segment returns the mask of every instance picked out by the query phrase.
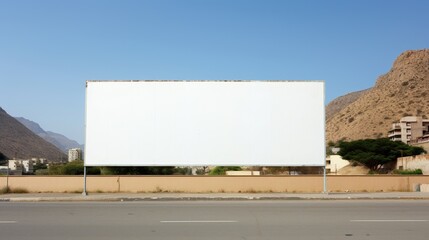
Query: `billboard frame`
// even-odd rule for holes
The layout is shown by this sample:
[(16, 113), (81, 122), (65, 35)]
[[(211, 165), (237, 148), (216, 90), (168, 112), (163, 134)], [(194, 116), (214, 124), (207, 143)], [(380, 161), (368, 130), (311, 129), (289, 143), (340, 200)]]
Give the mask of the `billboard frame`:
[[(87, 93), (88, 83), (99, 82), (153, 82), (241, 82), (297, 82), (302, 83), (315, 82), (322, 83), (323, 93), (323, 101), (322, 105), (324, 106), (325, 98), (325, 81), (319, 80), (86, 80), (86, 86), (85, 115), (85, 142), (87, 142), (87, 112), (88, 108), (87, 103)], [(323, 167), (324, 185), (324, 192), (326, 192), (326, 162), (324, 158), (326, 153), (326, 147), (323, 148), (324, 155), (322, 156), (324, 160), (322, 165), (316, 164), (294, 165), (248, 165), (251, 166), (294, 166), (298, 167), (303, 166), (312, 166)], [(86, 165), (86, 158), (87, 152), (85, 149), (84, 172), (84, 192), (86, 195), (86, 166), (100, 166), (102, 165)], [(111, 165), (107, 164), (102, 166), (167, 166), (165, 164), (155, 165), (147, 165), (143, 164), (139, 165)], [(324, 142), (325, 144), (325, 116), (325, 112), (323, 108), (323, 117), (322, 115), (324, 132), (323, 133)], [(189, 164), (178, 164), (177, 166), (189, 166)]]

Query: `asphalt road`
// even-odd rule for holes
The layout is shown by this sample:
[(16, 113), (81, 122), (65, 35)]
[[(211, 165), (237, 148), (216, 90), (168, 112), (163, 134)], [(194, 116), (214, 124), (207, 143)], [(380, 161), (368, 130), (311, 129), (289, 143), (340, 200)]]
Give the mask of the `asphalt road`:
[(345, 200), (325, 201), (302, 200), (298, 201), (204, 201), (108, 202), (37, 203), (22, 203), (0, 202), (0, 240), (26, 239), (43, 240), (56, 239), (171, 239), (314, 239), (375, 239), (379, 240), (428, 239), (429, 233), (429, 200), (355, 200), (349, 201)]

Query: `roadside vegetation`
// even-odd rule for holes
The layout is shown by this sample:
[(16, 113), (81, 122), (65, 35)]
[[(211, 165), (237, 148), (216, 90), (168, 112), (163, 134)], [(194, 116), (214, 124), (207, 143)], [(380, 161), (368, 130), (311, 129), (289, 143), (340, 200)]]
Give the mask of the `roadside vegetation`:
[(18, 188), (2, 187), (4, 188), (0, 188), (0, 194), (15, 193), (28, 193), (29, 191), (27, 189), (23, 188)]
[(226, 171), (240, 171), (242, 170), (241, 167), (235, 166), (218, 166), (214, 168), (209, 172), (209, 175), (226, 175)]
[(348, 142), (343, 141), (338, 144), (340, 150), (338, 153), (344, 159), (358, 162), (369, 168), (372, 173), (386, 173), (392, 171), (396, 162), (397, 158), (408, 156), (418, 155), (427, 152), (422, 148), (408, 145), (402, 142), (392, 141), (386, 138), (382, 138), (380, 139), (367, 139)]
[(404, 170), (400, 170), (397, 169), (393, 170), (394, 175), (395, 174), (404, 175), (423, 175), (423, 173), (421, 169)]
[(1, 152), (0, 153), (0, 165), (6, 164), (6, 162), (8, 158)]
[[(185, 167), (179, 168), (167, 166), (165, 167), (87, 167), (87, 174), (90, 175), (187, 175), (191, 173), (191, 169)], [(84, 160), (76, 160), (71, 162), (65, 163), (52, 164), (48, 167), (44, 167), (38, 166), (35, 172), (36, 175), (84, 175)], [(196, 172), (198, 173), (202, 174), (202, 172)]]

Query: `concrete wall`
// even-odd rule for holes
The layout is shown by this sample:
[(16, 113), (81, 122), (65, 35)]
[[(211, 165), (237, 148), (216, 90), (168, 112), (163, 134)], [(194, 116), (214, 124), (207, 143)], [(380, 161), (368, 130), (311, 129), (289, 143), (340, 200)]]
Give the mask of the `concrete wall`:
[[(87, 179), (87, 192), (187, 192), (191, 193), (218, 192), (232, 192), (236, 193), (243, 192), (323, 192), (323, 177), (314, 175), (312, 176), (195, 176), (89, 176)], [(429, 184), (429, 176), (400, 176), (387, 175), (383, 176), (328, 176), (327, 183), (329, 192), (365, 192), (416, 191), (418, 184)], [(82, 192), (83, 186), (83, 176), (0, 176), (0, 188), (5, 187), (7, 181), (10, 188), (14, 189), (18, 188), (22, 188), (30, 192)]]
[(417, 169), (421, 169), (424, 175), (429, 175), (429, 154), (425, 154), (427, 155), (419, 155), (406, 157), (402, 157), (397, 159), (396, 169), (401, 169), (401, 168), (405, 170), (407, 169), (412, 170)]

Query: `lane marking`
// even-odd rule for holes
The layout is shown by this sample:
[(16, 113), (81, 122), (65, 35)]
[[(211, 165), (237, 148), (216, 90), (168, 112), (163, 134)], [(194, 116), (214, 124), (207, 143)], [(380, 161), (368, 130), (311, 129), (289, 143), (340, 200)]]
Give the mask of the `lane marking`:
[(235, 223), (239, 221), (231, 220), (168, 220), (166, 221), (159, 221), (162, 223)]
[(419, 220), (405, 219), (401, 220), (399, 219), (395, 219), (391, 220), (387, 219), (383, 220), (384, 219), (377, 219), (371, 220), (367, 219), (369, 220), (350, 220), (350, 222), (428, 222), (429, 220)]
[(10, 223), (17, 223), (17, 221), (0, 221), (0, 224), (5, 223), (5, 224)]

